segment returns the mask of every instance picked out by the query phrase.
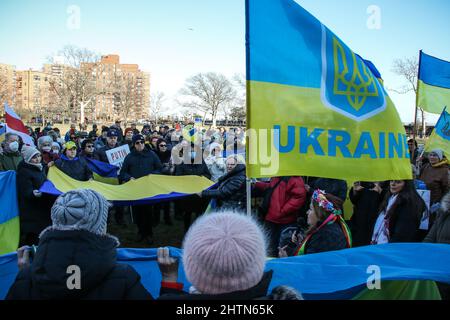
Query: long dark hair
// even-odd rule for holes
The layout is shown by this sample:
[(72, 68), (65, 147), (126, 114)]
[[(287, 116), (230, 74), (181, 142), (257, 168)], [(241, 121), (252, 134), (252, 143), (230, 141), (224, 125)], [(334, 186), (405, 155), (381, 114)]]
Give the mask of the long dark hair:
[[(395, 202), (391, 207), (386, 213), (386, 217), (391, 221), (395, 221), (397, 219), (398, 211), (396, 210), (398, 206), (404, 205), (408, 206), (408, 213), (413, 214), (419, 224), (423, 212), (426, 208), (425, 203), (421, 196), (417, 193), (413, 180), (403, 180), (405, 184), (403, 188), (400, 192)], [(379, 212), (385, 211), (387, 207), (390, 197), (393, 195), (390, 190), (390, 185), (388, 189), (379, 209)]]

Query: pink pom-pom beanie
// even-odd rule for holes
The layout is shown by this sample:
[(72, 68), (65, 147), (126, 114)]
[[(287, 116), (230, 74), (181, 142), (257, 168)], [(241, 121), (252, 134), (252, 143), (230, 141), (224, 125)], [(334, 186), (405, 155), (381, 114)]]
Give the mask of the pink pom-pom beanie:
[(183, 247), (183, 260), (184, 268), (188, 281), (203, 294), (220, 294), (245, 290), (257, 285), (263, 277), (266, 259), (266, 246), (264, 234), (256, 222), (250, 217), (235, 212), (222, 212), (201, 216), (191, 227), (184, 238)]

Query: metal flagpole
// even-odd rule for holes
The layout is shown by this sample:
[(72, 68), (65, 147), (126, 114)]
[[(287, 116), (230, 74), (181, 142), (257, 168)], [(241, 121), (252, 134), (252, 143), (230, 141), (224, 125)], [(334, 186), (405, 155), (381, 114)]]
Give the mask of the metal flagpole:
[(416, 138), (417, 120), (418, 106), (419, 90), (420, 80), (419, 82), (420, 76), (420, 68), (421, 60), (422, 50), (420, 50), (419, 55), (419, 66), (417, 80), (417, 84), (416, 88), (417, 92), (416, 93), (415, 112), (414, 124), (413, 131), (413, 137), (414, 143), (416, 142)]

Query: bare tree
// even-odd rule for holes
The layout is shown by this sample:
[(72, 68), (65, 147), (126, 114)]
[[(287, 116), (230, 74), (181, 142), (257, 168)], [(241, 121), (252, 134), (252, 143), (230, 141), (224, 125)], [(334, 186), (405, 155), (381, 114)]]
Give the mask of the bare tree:
[(115, 114), (121, 115), (124, 120), (126, 127), (131, 113), (135, 111), (136, 96), (137, 80), (135, 75), (129, 72), (124, 72), (114, 71), (114, 78), (113, 82), (110, 86), (110, 93), (113, 97), (114, 101), (114, 108)]
[(233, 77), (233, 82), (235, 86), (237, 93), (234, 105), (231, 109), (230, 115), (233, 119), (242, 121), (245, 120), (246, 114), (246, 82), (244, 74), (235, 74)]
[(153, 120), (155, 121), (156, 125), (158, 125), (159, 117), (160, 117), (163, 105), (166, 99), (164, 92), (160, 92), (158, 91), (152, 94), (151, 93), (150, 102), (150, 111), (153, 116)]
[[(390, 89), (390, 90), (400, 94), (404, 94), (413, 91), (417, 97), (417, 93), (418, 89), (417, 86), (419, 63), (417, 59), (413, 57), (409, 58), (398, 59), (394, 60), (392, 71), (396, 74), (403, 77), (407, 83), (398, 89)], [(421, 116), (421, 120), (422, 134), (424, 137), (426, 132), (425, 113), (423, 109), (419, 107), (419, 109)], [(413, 129), (417, 132), (417, 127)]]
[(50, 83), (51, 90), (56, 94), (60, 105), (65, 117), (70, 114), (75, 114), (76, 119), (80, 118), (81, 122), (84, 123), (84, 113), (94, 114), (94, 109), (93, 104), (98, 95), (104, 93), (104, 90), (97, 88), (95, 78), (93, 71), (97, 65), (99, 60), (99, 55), (85, 48), (80, 48), (69, 45), (60, 50), (57, 56), (63, 61), (57, 61), (52, 57), (48, 58), (49, 63), (60, 65), (62, 70), (61, 74), (55, 75), (51, 78)]
[(203, 122), (207, 115), (210, 114), (212, 118), (212, 126), (215, 127), (218, 113), (221, 107), (234, 100), (236, 96), (236, 92), (232, 84), (224, 75), (211, 72), (209, 73), (201, 73), (187, 79), (184, 88), (179, 92), (185, 96), (190, 97), (190, 100), (182, 104), (183, 106), (197, 111), (203, 114)]

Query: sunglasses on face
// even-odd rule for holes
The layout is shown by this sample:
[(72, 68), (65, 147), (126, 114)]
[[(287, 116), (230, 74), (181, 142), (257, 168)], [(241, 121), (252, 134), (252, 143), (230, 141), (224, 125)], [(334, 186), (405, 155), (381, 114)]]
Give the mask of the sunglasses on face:
[(91, 145), (86, 145), (86, 148), (93, 148), (95, 146)]
[(136, 141), (135, 144), (137, 145), (144, 144), (144, 141)]
[(160, 147), (167, 147), (167, 145), (160, 145)]

